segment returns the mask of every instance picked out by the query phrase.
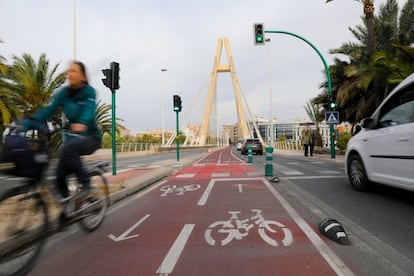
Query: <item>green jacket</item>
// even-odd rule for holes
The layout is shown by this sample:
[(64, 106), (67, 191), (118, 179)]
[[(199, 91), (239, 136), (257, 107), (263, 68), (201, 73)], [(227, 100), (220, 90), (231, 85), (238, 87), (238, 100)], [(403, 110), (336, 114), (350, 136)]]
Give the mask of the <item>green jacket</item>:
[(101, 132), (98, 127), (96, 121), (96, 93), (93, 87), (86, 85), (71, 96), (70, 87), (65, 87), (58, 91), (53, 98), (50, 104), (38, 111), (32, 118), (42, 122), (51, 117), (58, 108), (62, 108), (63, 111), (69, 124), (78, 123), (86, 125), (88, 129), (83, 133), (79, 134), (87, 136), (91, 135), (101, 139)]

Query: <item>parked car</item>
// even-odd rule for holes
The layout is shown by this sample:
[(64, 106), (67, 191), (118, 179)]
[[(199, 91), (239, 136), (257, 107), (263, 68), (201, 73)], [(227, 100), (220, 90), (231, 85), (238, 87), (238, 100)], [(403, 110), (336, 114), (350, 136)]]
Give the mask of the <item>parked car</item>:
[(245, 140), (243, 139), (239, 139), (241, 140), (238, 140), (236, 144), (236, 148), (237, 150), (241, 150)]
[(345, 169), (353, 188), (360, 191), (365, 190), (373, 183), (378, 183), (414, 191), (414, 74), (411, 74), (394, 89), (382, 102), (370, 118), (366, 118), (361, 121), (359, 132), (349, 140), (347, 147), (345, 158)]
[(242, 154), (248, 154), (248, 150), (249, 146), (251, 147), (252, 151), (252, 153), (263, 155), (263, 148), (262, 144), (259, 139), (246, 139), (243, 144), (241, 151)]

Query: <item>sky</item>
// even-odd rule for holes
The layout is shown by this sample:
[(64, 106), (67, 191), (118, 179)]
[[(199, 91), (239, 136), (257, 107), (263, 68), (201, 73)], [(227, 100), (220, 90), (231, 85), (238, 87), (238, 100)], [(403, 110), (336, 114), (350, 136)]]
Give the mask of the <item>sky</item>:
[[(302, 40), (286, 34), (265, 34), (271, 41), (262, 46), (255, 46), (253, 40), (253, 23), (264, 23), (265, 30), (277, 30), (289, 32), (303, 37), (316, 47), (329, 65), (333, 63), (334, 55), (329, 54), (329, 50), (337, 48), (346, 42), (356, 42), (348, 28), (362, 24), (363, 6), (359, 1), (338, 0), (327, 3), (323, 0), (217, 0), (201, 1), (179, 0), (58, 0), (0, 0), (0, 54), (11, 63), (13, 54), (19, 57), (25, 53), (30, 54), (36, 61), (44, 52), (52, 65), (59, 64), (59, 70), (64, 71), (74, 58), (86, 64), (90, 84), (97, 90), (97, 99), (111, 105), (113, 98), (110, 91), (102, 82), (103, 75), (101, 70), (109, 67), (111, 61), (120, 63), (120, 88), (115, 94), (116, 117), (123, 119), (122, 124), (133, 132), (157, 129), (176, 130), (176, 115), (173, 109), (173, 94), (181, 95), (183, 109), (180, 115), (180, 125), (200, 125), (202, 121), (218, 40), (227, 37), (229, 41), (238, 82), (253, 117), (272, 118), (280, 122), (308, 118), (304, 106), (314, 97), (321, 93), (320, 85), (326, 78), (323, 62), (315, 50)], [(213, 111), (211, 126), (236, 123), (237, 117), (231, 77), (229, 73), (220, 73), (217, 80), (216, 107)], [(375, 0), (376, 13), (386, 0)], [(220, 64), (228, 64), (224, 48)], [(407, 1), (399, 0), (400, 8)]]

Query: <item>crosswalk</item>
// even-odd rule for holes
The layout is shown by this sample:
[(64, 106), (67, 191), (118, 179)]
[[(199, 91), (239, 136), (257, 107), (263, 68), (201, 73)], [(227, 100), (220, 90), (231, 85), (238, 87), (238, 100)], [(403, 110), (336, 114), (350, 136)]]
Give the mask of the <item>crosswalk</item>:
[(292, 162), (287, 162), (283, 164), (278, 163), (275, 165), (275, 169), (281, 178), (295, 179), (330, 178), (342, 177), (346, 177), (344, 170), (342, 168), (334, 169), (329, 169), (319, 166), (324, 163), (320, 161), (315, 161), (308, 163), (306, 168), (302, 168), (301, 166), (303, 163), (295, 161), (290, 161)]

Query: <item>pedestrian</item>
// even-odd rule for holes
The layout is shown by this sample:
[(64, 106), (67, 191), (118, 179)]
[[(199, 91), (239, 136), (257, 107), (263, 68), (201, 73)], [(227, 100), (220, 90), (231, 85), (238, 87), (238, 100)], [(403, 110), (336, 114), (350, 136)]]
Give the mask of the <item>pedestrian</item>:
[(316, 131), (311, 131), (310, 138), (309, 150), (310, 156), (313, 156), (314, 148), (317, 138)]
[(27, 120), (27, 124), (30, 125), (30, 121), (39, 122), (43, 122), (50, 118), (56, 111), (60, 109), (64, 112), (66, 121), (63, 125), (68, 128), (63, 139), (63, 146), (61, 150), (56, 171), (56, 185), (58, 190), (63, 198), (69, 197), (69, 193), (66, 180), (67, 175), (74, 173), (79, 183), (83, 184), (81, 195), (85, 196), (89, 193), (90, 187), (90, 180), (82, 165), (81, 156), (91, 154), (96, 150), (101, 147), (101, 132), (97, 125), (96, 118), (96, 92), (94, 88), (89, 85), (84, 63), (77, 61), (72, 61), (65, 75), (69, 84), (57, 91), (49, 105), (43, 108)]
[(302, 143), (304, 147), (304, 156), (307, 157), (308, 155), (309, 147), (311, 143), (311, 137), (309, 129), (305, 129), (302, 136)]

